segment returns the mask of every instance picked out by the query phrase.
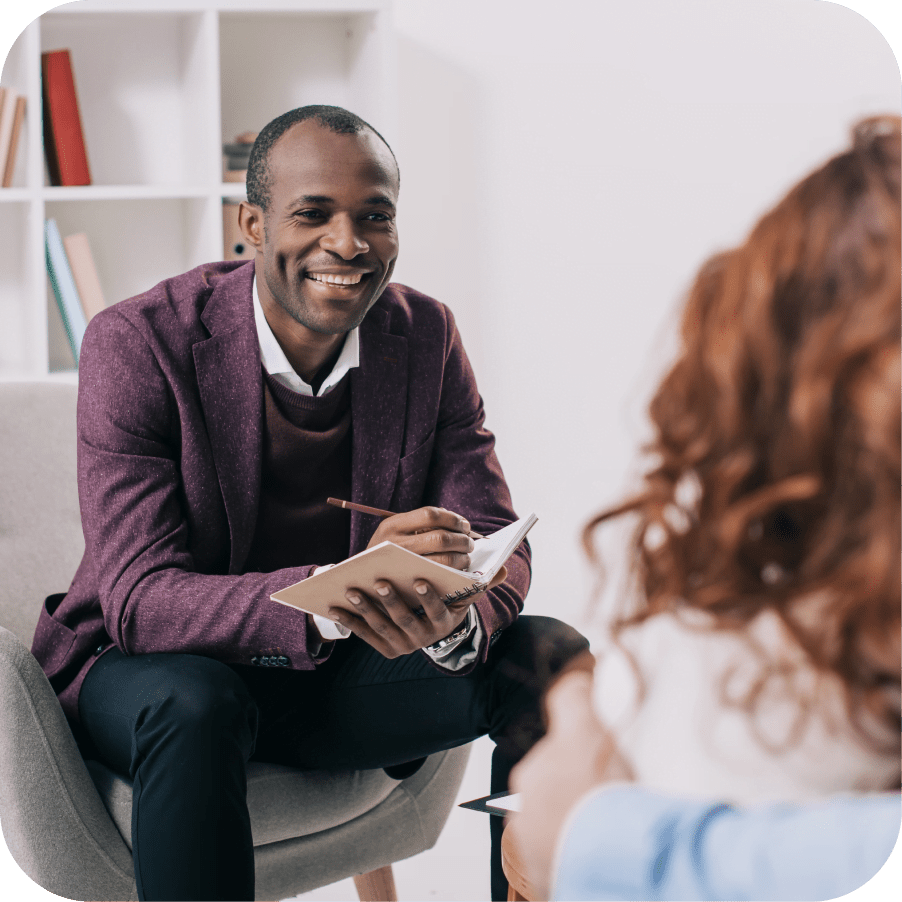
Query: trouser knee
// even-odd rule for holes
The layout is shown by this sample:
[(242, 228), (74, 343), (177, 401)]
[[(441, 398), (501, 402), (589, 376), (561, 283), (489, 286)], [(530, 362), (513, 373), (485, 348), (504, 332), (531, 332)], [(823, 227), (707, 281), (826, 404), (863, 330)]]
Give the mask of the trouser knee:
[(79, 700), (81, 724), (86, 734), (83, 738), (91, 757), (98, 757), (118, 772), (135, 776), (137, 768), (150, 758), (158, 763), (193, 762), (202, 767), (205, 761), (247, 761), (253, 753), (257, 730), (258, 710), (244, 684), (231, 668), (221, 662), (203, 656), (176, 654), (125, 655), (114, 647), (101, 657), (87, 675)]
[(549, 682), (576, 658), (589, 651), (589, 642), (577, 629), (552, 617), (527, 615), (522, 616), (503, 632), (492, 652), (502, 655), (514, 664), (526, 680), (539, 692), (543, 691)]
[(230, 668), (210, 659), (198, 658), (195, 662), (185, 662), (175, 675), (176, 679), (160, 682), (151, 688), (149, 702), (144, 719), (138, 730), (141, 744), (146, 746), (148, 741), (167, 742), (183, 747), (186, 754), (203, 754), (211, 750), (232, 751), (247, 760), (252, 756), (257, 730), (257, 708), (243, 683)]

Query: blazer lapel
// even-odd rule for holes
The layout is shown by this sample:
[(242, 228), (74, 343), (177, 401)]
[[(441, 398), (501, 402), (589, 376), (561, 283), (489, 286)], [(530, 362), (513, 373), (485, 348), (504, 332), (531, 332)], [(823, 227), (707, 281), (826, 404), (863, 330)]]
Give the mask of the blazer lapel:
[[(385, 509), (392, 496), (397, 476), (406, 421), (407, 391), (407, 338), (387, 333), (388, 313), (377, 305), (370, 310), (360, 327), (360, 364), (351, 374), (352, 444), (352, 501)], [(351, 554), (359, 552), (372, 531), (372, 518), (352, 511), (351, 518)]]
[(239, 573), (249, 552), (256, 523), (260, 491), (263, 429), (263, 384), (259, 345), (253, 314), (252, 297), (253, 264), (234, 270), (218, 282), (201, 316), (201, 320), (211, 333), (210, 337), (195, 344), (193, 350), (202, 407), (231, 535), (230, 573)]

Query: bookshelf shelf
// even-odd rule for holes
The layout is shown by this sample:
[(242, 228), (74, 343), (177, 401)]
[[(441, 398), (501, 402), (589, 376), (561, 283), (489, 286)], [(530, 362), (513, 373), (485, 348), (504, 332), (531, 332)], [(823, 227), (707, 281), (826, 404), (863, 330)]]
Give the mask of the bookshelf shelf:
[[(390, 140), (394, 127), (390, 0), (84, 0), (52, 10), (28, 25), (9, 53), (0, 84), (26, 96), (26, 113), (12, 186), (0, 191), (0, 380), (78, 378), (45, 268), (43, 230), (45, 219), (55, 218), (62, 234), (87, 233), (107, 304), (140, 293), (162, 279), (223, 255), (222, 202), (244, 197), (244, 185), (222, 180), (222, 145), (243, 131), (256, 131), (280, 112), (311, 102), (345, 105), (375, 124)], [(69, 187), (50, 186), (44, 159), (41, 118), (41, 52), (59, 49), (70, 50), (92, 184)]]
[(12, 187), (5, 189), (0, 189), (0, 204), (11, 203), (18, 203), (25, 200), (29, 200), (35, 196), (34, 192), (28, 189)]
[(46, 201), (75, 201), (165, 199), (196, 198), (205, 197), (210, 194), (210, 189), (204, 186), (138, 185), (90, 185), (92, 186), (46, 187), (39, 194)]

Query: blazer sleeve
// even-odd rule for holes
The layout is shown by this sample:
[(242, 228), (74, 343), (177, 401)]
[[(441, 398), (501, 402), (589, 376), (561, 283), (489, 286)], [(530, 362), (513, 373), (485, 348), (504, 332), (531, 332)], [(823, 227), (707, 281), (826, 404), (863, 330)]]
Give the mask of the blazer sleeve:
[(204, 454), (203, 442), (182, 442), (180, 412), (170, 381), (145, 336), (124, 316), (111, 309), (93, 320), (85, 335), (79, 363), (78, 442), (78, 484), (86, 551), (108, 635), (125, 654), (164, 652), (201, 654), (231, 663), (251, 663), (252, 656), (275, 655), (283, 666), (308, 670), (327, 657), (331, 645), (322, 646), (326, 654), (316, 658), (308, 652), (306, 614), (271, 601), (270, 594), (307, 576), (312, 567), (300, 567), (263, 574), (228, 575), (228, 532), (225, 512), (214, 509), (221, 499), (213, 468), (202, 503), (188, 501), (182, 475), (186, 454)]
[[(444, 367), (438, 416), (424, 500), (424, 504), (444, 507), (466, 517), (474, 531), (485, 534), (492, 533), (518, 519), (495, 449), (495, 437), (486, 427), (483, 400), (478, 391), (475, 377), (450, 310), (443, 306), (446, 318), (446, 335)], [(478, 654), (471, 665), (454, 672), (465, 675), (479, 662), (485, 662), (490, 644), (515, 620), (523, 606), (531, 579), (531, 552), (528, 542), (524, 541), (507, 561), (508, 577), (504, 583), (477, 599), (475, 606), (483, 630)]]

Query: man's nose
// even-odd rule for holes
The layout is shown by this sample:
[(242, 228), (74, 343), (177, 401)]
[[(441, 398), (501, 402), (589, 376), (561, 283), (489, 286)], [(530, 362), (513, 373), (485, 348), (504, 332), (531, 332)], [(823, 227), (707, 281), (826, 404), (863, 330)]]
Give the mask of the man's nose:
[(351, 217), (335, 216), (330, 221), (327, 229), (320, 241), (320, 246), (346, 260), (350, 260), (369, 249), (369, 245), (358, 232), (357, 225)]

